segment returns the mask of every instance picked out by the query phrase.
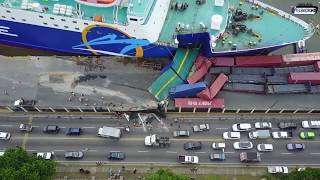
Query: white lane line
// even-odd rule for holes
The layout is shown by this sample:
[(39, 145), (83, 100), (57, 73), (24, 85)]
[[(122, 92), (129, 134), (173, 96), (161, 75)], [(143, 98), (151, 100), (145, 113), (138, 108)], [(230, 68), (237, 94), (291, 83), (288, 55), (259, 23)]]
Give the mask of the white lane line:
[(279, 153), (285, 155), (292, 154), (294, 153)]
[(58, 128), (62, 128), (62, 129), (67, 127), (60, 127)]
[(148, 152), (150, 151), (136, 151), (142, 153)]
[(227, 154), (232, 154), (236, 152), (223, 152)]
[(174, 154), (178, 152), (170, 151), (165, 151), (168, 153), (174, 153)]
[(311, 153), (309, 154), (316, 155), (320, 155), (320, 153)]
[(214, 129), (221, 130), (225, 130), (229, 128), (216, 128)]
[(41, 126), (36, 126), (32, 125), (32, 127), (37, 127), (37, 128)]
[(208, 152), (194, 152), (197, 154), (203, 154)]
[(81, 127), (84, 129), (93, 129), (98, 127)]
[(87, 150), (90, 152), (97, 152), (97, 150)]
[(36, 150), (25, 150), (27, 151), (31, 151), (29, 152), (34, 151), (38, 151)]
[(61, 152), (65, 150), (52, 150), (54, 151), (58, 151), (56, 152), (60, 151)]
[(13, 127), (13, 125), (0, 125), (2, 127)]

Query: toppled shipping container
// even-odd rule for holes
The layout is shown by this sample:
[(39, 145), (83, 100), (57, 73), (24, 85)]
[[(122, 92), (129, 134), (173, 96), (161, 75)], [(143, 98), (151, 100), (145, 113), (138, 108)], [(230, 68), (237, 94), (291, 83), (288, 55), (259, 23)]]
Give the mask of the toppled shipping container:
[(199, 98), (176, 98), (175, 101), (175, 107), (178, 108), (211, 108), (222, 109), (225, 107), (224, 103), (224, 99), (222, 98), (217, 98), (212, 100), (206, 101), (208, 100), (203, 100)]
[(199, 54), (195, 62), (196, 70), (199, 70), (207, 58), (201, 54)]
[(235, 65), (234, 60), (234, 58), (232, 57), (213, 57), (215, 58), (210, 58), (211, 61), (213, 61), (214, 66), (229, 67), (231, 67)]
[(289, 73), (288, 82), (291, 83), (295, 84), (300, 83), (307, 83), (316, 84), (320, 84), (320, 72), (305, 72), (301, 73), (293, 72), (294, 73)]
[(272, 85), (288, 84), (288, 76), (286, 75), (275, 75), (273, 76), (267, 76), (267, 84)]
[(212, 74), (218, 74), (222, 73), (227, 75), (231, 74), (231, 68), (229, 67), (211, 67), (209, 73)]
[(227, 81), (228, 81), (228, 77), (222, 73), (221, 73), (211, 85), (209, 89), (206, 89), (197, 94), (197, 96), (206, 100), (210, 100), (214, 98), (222, 88)]
[(313, 72), (315, 69), (313, 65), (307, 65), (305, 66), (300, 66), (290, 67), (278, 68), (274, 68), (274, 74), (287, 74), (291, 72)]
[(308, 93), (308, 90), (307, 85), (301, 84), (289, 84), (287, 85), (268, 85), (267, 88), (267, 93), (270, 94), (281, 94), (298, 93)]
[(189, 77), (188, 76), (187, 81), (190, 85), (191, 84), (195, 83), (201, 80), (207, 73), (209, 68), (211, 67), (212, 63), (211, 61), (207, 60), (205, 60), (201, 67), (194, 73)]
[(175, 87), (170, 89), (169, 91), (169, 95), (170, 99), (178, 98), (189, 97), (195, 97), (197, 93), (201, 92), (203, 90), (207, 87), (207, 83), (205, 82), (197, 82), (199, 83), (191, 84), (185, 84), (179, 85)]
[(265, 76), (261, 75), (230, 75), (228, 76), (229, 78), (228, 82), (232, 83), (236, 83), (253, 84), (264, 84), (266, 83), (266, 79)]
[(233, 67), (232, 70), (232, 74), (241, 74), (239, 75), (243, 74), (256, 75), (264, 75), (268, 76), (273, 75), (273, 68), (245, 68), (237, 67)]
[(235, 65), (238, 67), (274, 67), (279, 66), (283, 63), (282, 56), (280, 55), (275, 55), (271, 56), (239, 56), (235, 58)]
[(223, 88), (223, 90), (227, 91), (242, 92), (254, 93), (263, 94), (265, 93), (265, 87), (264, 85), (254, 84), (249, 84), (233, 83), (227, 83)]

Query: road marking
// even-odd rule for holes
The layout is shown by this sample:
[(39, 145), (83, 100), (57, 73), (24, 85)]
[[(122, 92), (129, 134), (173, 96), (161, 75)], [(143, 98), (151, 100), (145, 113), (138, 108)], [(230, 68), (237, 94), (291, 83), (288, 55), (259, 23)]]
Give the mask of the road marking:
[(197, 154), (203, 154), (208, 152), (194, 152)]
[(178, 152), (170, 151), (165, 151), (168, 153), (174, 153), (174, 154)]
[(2, 127), (13, 127), (13, 125), (0, 125)]
[(232, 154), (236, 152), (223, 152), (227, 154)]
[(138, 151), (136, 152), (143, 153), (150, 152), (148, 151)]
[(279, 153), (285, 155), (293, 154), (294, 153)]
[(316, 155), (320, 155), (320, 153), (311, 153), (309, 154)]
[(54, 150), (52, 151), (62, 152), (65, 150)]
[[(22, 144), (22, 148), (25, 149), (29, 138), (29, 133), (27, 130), (24, 135), (23, 141)], [(28, 120), (28, 124), (31, 126), (32, 125), (33, 117), (31, 116), (29, 116)]]
[(36, 150), (25, 150), (28, 151), (33, 152), (34, 151), (38, 151)]
[(61, 129), (67, 128), (65, 127), (58, 127)]
[(221, 130), (227, 130), (229, 128), (216, 128), (214, 129)]
[(41, 127), (39, 126), (31, 126), (34, 127)]
[(84, 129), (91, 129), (96, 128), (98, 127), (81, 127)]
[(97, 150), (88, 150), (88, 152), (97, 152)]

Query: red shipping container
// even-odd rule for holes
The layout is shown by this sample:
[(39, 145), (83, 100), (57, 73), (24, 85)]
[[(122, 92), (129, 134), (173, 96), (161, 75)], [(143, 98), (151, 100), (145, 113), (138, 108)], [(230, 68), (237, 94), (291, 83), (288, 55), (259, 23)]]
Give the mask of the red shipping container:
[(319, 72), (320, 70), (320, 61), (318, 61), (313, 65), (315, 66), (315, 70)]
[(210, 90), (207, 88), (197, 94), (197, 98), (198, 97), (204, 100), (211, 100), (212, 99), (210, 94)]
[(197, 57), (197, 58), (195, 62), (196, 70), (199, 70), (207, 58), (201, 54)]
[(320, 53), (318, 52), (314, 53), (307, 53), (295, 54), (291, 54), (283, 55), (283, 61), (285, 66), (292, 66), (307, 65), (314, 64), (316, 60), (317, 61), (320, 61)]
[(204, 62), (200, 68), (199, 70), (198, 70), (189, 77), (188, 76), (187, 81), (190, 85), (191, 84), (195, 83), (201, 80), (207, 73), (209, 68), (211, 67), (212, 63), (212, 62), (208, 60), (204, 60)]
[(210, 98), (213, 99), (223, 87), (224, 85), (228, 80), (228, 76), (224, 75), (226, 74), (221, 73), (215, 80), (210, 87)]
[(177, 108), (181, 107), (182, 108), (211, 108), (222, 109), (225, 107), (224, 100), (223, 98), (219, 98), (208, 101), (197, 98), (176, 98), (175, 101), (175, 107)]
[(209, 60), (213, 61), (214, 66), (217, 66), (230, 67), (234, 66), (234, 58), (232, 57), (216, 57), (212, 58)]
[(282, 64), (283, 64), (282, 56), (280, 55), (274, 55), (272, 56), (239, 56), (235, 58), (235, 65), (239, 67), (272, 67), (279, 66)]
[(316, 84), (320, 84), (320, 72), (305, 72), (301, 73), (297, 72), (291, 72), (290, 74), (289, 72), (288, 82), (291, 83), (295, 83), (293, 84), (300, 83), (307, 83)]

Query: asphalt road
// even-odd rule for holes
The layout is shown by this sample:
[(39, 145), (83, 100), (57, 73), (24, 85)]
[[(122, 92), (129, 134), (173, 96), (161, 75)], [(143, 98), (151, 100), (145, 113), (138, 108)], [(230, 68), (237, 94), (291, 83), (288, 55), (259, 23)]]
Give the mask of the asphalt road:
[[(274, 145), (274, 152), (263, 152), (261, 156), (262, 161), (258, 164), (318, 165), (320, 157), (320, 145), (319, 130), (315, 130), (318, 137), (314, 140), (299, 140), (298, 133), (303, 130), (301, 127), (294, 131), (294, 138), (287, 140), (276, 140), (272, 139), (262, 140), (252, 140), (254, 147), (252, 150), (233, 150), (233, 144), (234, 140), (222, 140), (222, 133), (226, 131), (230, 131), (233, 123), (240, 122), (248, 122), (252, 124), (257, 121), (271, 121), (273, 126), (272, 131), (278, 131), (277, 124), (281, 121), (295, 121), (300, 125), (303, 118), (316, 119), (316, 117), (261, 117), (255, 118), (237, 117), (187, 117), (181, 118), (175, 122), (173, 116), (159, 122), (154, 119), (152, 123), (153, 127), (151, 131), (148, 130), (148, 125), (144, 123), (136, 126), (123, 119), (118, 119), (108, 116), (83, 117), (80, 120), (78, 116), (62, 116), (58, 118), (54, 116), (35, 116), (31, 117), (17, 115), (12, 117), (0, 116), (0, 131), (11, 132), (12, 138), (8, 141), (1, 141), (0, 146), (0, 150), (4, 150), (11, 147), (21, 146), (26, 148), (30, 153), (39, 152), (54, 152), (56, 161), (68, 161), (64, 159), (64, 151), (73, 150), (79, 150), (83, 151), (85, 155), (81, 162), (95, 162), (100, 161), (109, 162), (105, 155), (110, 151), (122, 151), (126, 153), (125, 163), (176, 163), (178, 155), (198, 155), (201, 163), (212, 163), (239, 164), (239, 153), (243, 151), (256, 151), (256, 145), (260, 143), (270, 143)], [(97, 137), (97, 128), (103, 126), (122, 127), (131, 126), (131, 131), (123, 136), (120, 140), (114, 140)], [(144, 147), (144, 136), (154, 133), (171, 137), (171, 145), (167, 148)], [(193, 124), (209, 123), (210, 127), (210, 131), (197, 133), (191, 133), (190, 138), (172, 138), (172, 131), (179, 129), (190, 129)], [(222, 162), (211, 162), (208, 157), (210, 152), (215, 152), (211, 147), (212, 142), (226, 142), (226, 160)], [(286, 143), (301, 142), (306, 144), (306, 149), (301, 152), (291, 152), (286, 150)], [(201, 150), (191, 151), (184, 151), (183, 144), (189, 141), (202, 141), (203, 146)], [(64, 132), (67, 127), (81, 127), (83, 130), (83, 134), (79, 136), (67, 136)], [(41, 131), (48, 124), (60, 126), (61, 130), (58, 134), (46, 134)], [(34, 126), (34, 130), (30, 133), (20, 132), (18, 127), (20, 123), (30, 123)], [(241, 135), (241, 140), (248, 140), (248, 135), (244, 131)]]

